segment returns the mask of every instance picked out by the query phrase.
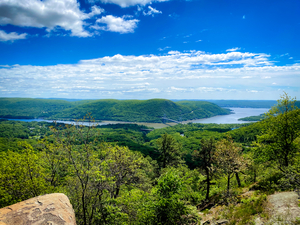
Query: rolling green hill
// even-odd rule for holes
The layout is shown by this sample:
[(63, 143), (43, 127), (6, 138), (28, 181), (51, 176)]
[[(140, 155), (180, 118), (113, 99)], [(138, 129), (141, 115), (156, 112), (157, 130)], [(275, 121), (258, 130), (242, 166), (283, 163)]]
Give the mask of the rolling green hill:
[(95, 119), (100, 120), (131, 121), (129, 122), (161, 122), (161, 119), (164, 115), (170, 119), (177, 120), (187, 120), (205, 118), (217, 115), (224, 115), (229, 113), (228, 110), (223, 109), (214, 104), (206, 102), (196, 102), (194, 103), (186, 101), (175, 103), (169, 100), (161, 99), (152, 99), (150, 100), (100, 100), (85, 104), (80, 105), (76, 107), (64, 110), (60, 113), (54, 115), (53, 118), (58, 119), (64, 119), (71, 118), (76, 119), (83, 118), (88, 111)]
[(112, 100), (114, 99), (100, 100), (76, 101), (72, 102), (63, 100), (37, 99), (21, 98), (0, 98), (0, 117), (5, 118), (29, 118), (62, 119), (66, 120), (71, 119), (82, 119), (89, 112), (97, 120), (112, 120), (119, 121), (142, 122), (162, 122), (161, 117), (165, 116), (174, 120), (188, 120), (205, 118), (217, 115), (224, 115), (230, 112), (212, 103), (201, 101), (183, 101), (175, 102), (163, 99), (139, 100)]
[(0, 98), (0, 117), (5, 118), (39, 118), (41, 117), (46, 118), (51, 116), (65, 109), (70, 108), (74, 106), (74, 104), (70, 102), (62, 100), (49, 100), (41, 99), (19, 98)]

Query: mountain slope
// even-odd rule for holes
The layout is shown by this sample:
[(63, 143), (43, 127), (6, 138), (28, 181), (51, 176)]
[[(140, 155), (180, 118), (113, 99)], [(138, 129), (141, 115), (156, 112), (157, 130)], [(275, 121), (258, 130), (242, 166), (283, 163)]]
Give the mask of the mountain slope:
[(216, 115), (224, 115), (229, 113), (228, 110), (223, 109), (214, 104), (206, 102), (205, 103), (197, 102), (196, 104), (192, 104), (181, 102), (177, 102), (175, 103), (169, 100), (161, 99), (153, 99), (149, 100), (101, 100), (86, 104), (81, 105), (71, 109), (67, 109), (55, 115), (54, 118), (64, 119), (69, 118), (77, 119), (82, 118), (89, 112), (95, 119), (102, 120), (130, 121), (133, 122), (162, 122), (161, 117), (165, 116), (170, 119), (177, 120), (187, 120), (204, 118)]
[(50, 100), (40, 99), (20, 98), (0, 98), (0, 117), (5, 118), (29, 118), (48, 117), (57, 113), (67, 108), (70, 108), (74, 106), (74, 104), (70, 102), (62, 100)]
[(36, 118), (41, 117), (51, 119), (62, 119), (66, 120), (71, 119), (82, 119), (89, 112), (95, 120), (109, 120), (135, 122), (162, 122), (162, 117), (165, 116), (170, 119), (178, 121), (205, 118), (217, 115), (224, 115), (230, 112), (212, 103), (201, 101), (183, 101), (175, 102), (163, 99), (137, 100), (116, 100), (112, 99), (100, 100), (76, 101), (72, 102), (63, 100), (35, 99), (9, 98), (0, 98), (0, 117), (7, 118)]

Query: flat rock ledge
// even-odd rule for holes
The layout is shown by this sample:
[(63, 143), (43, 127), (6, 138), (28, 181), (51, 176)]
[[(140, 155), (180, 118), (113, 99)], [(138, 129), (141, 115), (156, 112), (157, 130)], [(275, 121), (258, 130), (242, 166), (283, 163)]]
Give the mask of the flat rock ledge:
[(76, 225), (76, 223), (74, 211), (67, 196), (61, 193), (56, 193), (52, 194), (49, 194), (29, 199), (4, 208), (0, 209), (0, 225), (64, 225)]
[(281, 192), (283, 193), (278, 193), (271, 195), (268, 197), (268, 201), (271, 205), (271, 219), (268, 223), (274, 225), (289, 224), (299, 224), (294, 222), (296, 221), (300, 222), (300, 207), (298, 206), (299, 202), (298, 200), (299, 196), (296, 192)]

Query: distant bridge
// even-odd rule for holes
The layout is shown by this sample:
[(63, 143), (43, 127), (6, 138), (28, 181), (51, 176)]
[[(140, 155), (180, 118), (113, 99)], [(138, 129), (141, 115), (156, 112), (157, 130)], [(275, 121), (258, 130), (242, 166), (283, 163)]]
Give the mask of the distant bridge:
[(149, 132), (155, 130), (153, 129), (141, 129), (139, 130)]
[[(162, 120), (165, 125), (166, 121), (169, 121), (174, 122), (179, 124), (183, 122), (179, 121), (181, 122), (167, 118), (165, 114), (163, 117), (161, 117)], [(181, 121), (181, 118), (180, 119)]]

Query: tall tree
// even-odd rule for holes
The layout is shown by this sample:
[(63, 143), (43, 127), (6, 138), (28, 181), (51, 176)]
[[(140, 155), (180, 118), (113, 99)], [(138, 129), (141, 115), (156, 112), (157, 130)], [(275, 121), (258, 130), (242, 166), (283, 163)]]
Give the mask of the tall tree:
[(214, 154), (215, 154), (216, 147), (216, 143), (214, 139), (210, 138), (211, 139), (201, 139), (201, 146), (198, 151), (194, 151), (193, 156), (194, 160), (197, 161), (197, 166), (200, 170), (204, 171), (206, 178), (205, 183), (206, 181), (206, 200), (209, 199), (210, 185), (212, 185), (211, 180), (212, 182), (214, 171), (213, 163), (215, 162)]
[(217, 162), (217, 166), (220, 171), (226, 175), (227, 181), (227, 195), (229, 195), (230, 187), (230, 181), (233, 176), (245, 168), (246, 164), (246, 162), (244, 158), (241, 153), (242, 153), (242, 149), (238, 144), (233, 142), (231, 138), (227, 138), (229, 139), (223, 139), (218, 142), (217, 142), (215, 155), (214, 156)]
[(106, 146), (107, 155), (106, 159), (108, 167), (109, 175), (112, 181), (109, 189), (112, 198), (116, 198), (119, 196), (121, 187), (122, 185), (127, 186), (137, 186), (142, 184), (140, 183), (146, 183), (146, 177), (140, 167), (145, 167), (143, 168), (149, 167), (149, 162), (146, 160), (144, 158), (140, 152), (136, 152), (130, 151), (127, 147), (111, 146)]
[(299, 151), (299, 146), (296, 142), (297, 137), (299, 137), (300, 133), (300, 111), (295, 105), (296, 100), (289, 97), (287, 93), (284, 94), (278, 102), (276, 106), (271, 108), (266, 115), (267, 119), (262, 122), (262, 135), (258, 136), (258, 145), (259, 147), (257, 153), (262, 158), (267, 161), (275, 161), (281, 171), (285, 171), (288, 166), (293, 164), (295, 154)]
[[(64, 129), (58, 129), (52, 128), (54, 135), (54, 143), (45, 142), (45, 156), (51, 177), (51, 181), (55, 181), (61, 179), (55, 177), (60, 173), (61, 169), (59, 164), (62, 163), (61, 156), (67, 157), (67, 169), (67, 177), (64, 178), (66, 184), (64, 188), (66, 191), (74, 208), (78, 224), (86, 225), (99, 224), (122, 224), (128, 216), (122, 210), (116, 203), (122, 189), (126, 191), (125, 187), (146, 186), (140, 184), (148, 179), (141, 168), (146, 169), (150, 166), (148, 161), (138, 152), (132, 152), (126, 147), (113, 146), (106, 143), (99, 144), (98, 137), (98, 130), (91, 126), (68, 126)], [(62, 155), (58, 154), (61, 150)]]
[[(52, 128), (55, 138), (56, 149), (61, 149), (68, 160), (68, 168), (69, 178), (67, 179), (69, 196), (74, 208), (79, 225), (80, 224), (86, 225), (95, 223), (96, 215), (101, 213), (103, 210), (104, 195), (107, 184), (106, 170), (107, 166), (104, 160), (106, 154), (102, 152), (100, 146), (95, 143), (95, 129), (91, 126), (86, 127), (80, 126), (67, 126), (67, 129), (58, 129)], [(52, 146), (48, 146), (49, 150)]]
[(184, 161), (181, 159), (181, 155), (182, 155), (180, 151), (181, 146), (180, 145), (172, 136), (166, 133), (165, 133), (157, 140), (157, 144), (159, 152), (159, 154), (158, 161), (161, 168), (165, 168), (168, 166), (177, 166), (177, 165), (182, 163)]

